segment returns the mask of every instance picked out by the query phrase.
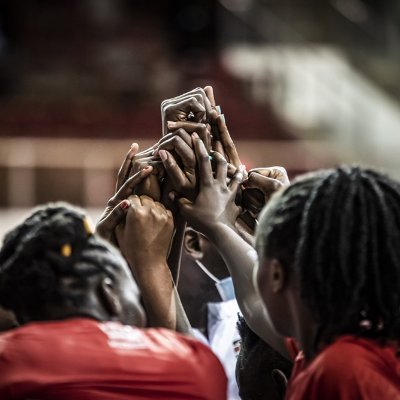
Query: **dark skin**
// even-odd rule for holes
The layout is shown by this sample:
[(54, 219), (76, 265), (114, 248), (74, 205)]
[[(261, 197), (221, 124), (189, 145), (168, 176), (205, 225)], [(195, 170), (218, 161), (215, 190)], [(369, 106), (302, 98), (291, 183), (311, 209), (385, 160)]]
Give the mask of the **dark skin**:
[(208, 320), (207, 313), (207, 303), (222, 301), (213, 281), (202, 271), (194, 261), (195, 260), (184, 251), (182, 255), (182, 267), (178, 287), (178, 291), (187, 315), (190, 322), (193, 327), (199, 329), (207, 338), (207, 324)]
[[(288, 357), (287, 351), (282, 339), (272, 328), (260, 297), (257, 292), (253, 279), (254, 264), (257, 260), (257, 256), (252, 246), (242, 239), (238, 234), (234, 225), (240, 211), (234, 201), (238, 189), (243, 179), (243, 174), (240, 170), (227, 185), (227, 163), (222, 156), (217, 155), (217, 169), (214, 177), (206, 148), (198, 136), (193, 135), (194, 146), (199, 169), (199, 193), (194, 203), (184, 198), (179, 199), (180, 210), (182, 214), (193, 228), (207, 236), (216, 246), (230, 272), (234, 284), (236, 296), (241, 310), (246, 320), (254, 332), (278, 351)], [(208, 206), (213, 203), (213, 207)]]
[[(318, 325), (310, 310), (301, 298), (299, 281), (295, 272), (291, 271), (278, 260), (274, 258), (270, 258), (263, 256), (264, 252), (258, 249), (259, 257), (259, 263), (256, 272), (256, 280), (258, 289), (265, 306), (268, 310), (269, 317), (276, 331), (287, 337), (292, 337), (296, 339), (304, 353), (306, 360), (311, 360), (315, 355), (315, 341)], [(275, 202), (279, 202), (279, 191), (263, 211), (260, 220), (260, 225), (264, 226), (268, 225), (268, 220), (271, 209)], [(280, 318), (281, 315), (285, 315), (285, 319)]]
[(164, 137), (173, 127), (168, 127), (168, 121), (172, 122), (183, 121), (191, 121), (201, 123), (209, 123), (215, 120), (217, 114), (218, 114), (215, 108), (215, 104), (212, 87), (209, 86), (203, 89), (198, 88), (171, 99), (164, 100), (161, 104), (161, 109), (163, 132)]
[[(24, 323), (40, 320), (44, 321), (55, 320), (62, 320), (68, 318), (86, 317), (101, 321), (116, 321), (126, 324), (142, 327), (146, 325), (146, 317), (143, 309), (140, 303), (140, 292), (126, 263), (119, 253), (113, 246), (109, 245), (107, 251), (98, 251), (99, 258), (103, 260), (105, 264), (111, 264), (115, 267), (109, 269), (109, 274), (99, 271), (99, 273), (88, 278), (87, 286), (82, 293), (83, 299), (78, 306), (73, 304), (66, 299), (62, 302), (58, 304), (48, 304), (43, 307), (40, 317), (31, 315), (23, 310), (21, 310), (18, 319)], [(63, 278), (60, 284), (63, 287)]]
[(161, 204), (146, 196), (132, 195), (140, 184), (151, 174), (153, 168), (149, 166), (128, 178), (131, 166), (130, 159), (138, 150), (138, 146), (133, 146), (127, 155), (119, 171), (116, 187), (116, 193), (109, 201), (105, 211), (97, 225), (97, 231), (104, 239), (115, 242), (128, 262), (142, 292), (143, 299), (151, 326), (164, 327), (178, 330), (185, 333), (190, 332), (190, 326), (181, 306), (180, 301), (167, 264), (167, 260), (174, 231), (172, 213)]

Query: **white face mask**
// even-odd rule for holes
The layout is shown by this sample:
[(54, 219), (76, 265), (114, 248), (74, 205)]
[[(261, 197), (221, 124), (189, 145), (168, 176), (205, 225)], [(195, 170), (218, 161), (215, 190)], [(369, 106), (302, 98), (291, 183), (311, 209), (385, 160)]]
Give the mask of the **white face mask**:
[(209, 278), (213, 280), (219, 293), (221, 297), (222, 301), (228, 301), (234, 299), (235, 299), (235, 295), (232, 278), (228, 277), (223, 279), (219, 279), (208, 270), (199, 260), (195, 260), (196, 263), (200, 268)]

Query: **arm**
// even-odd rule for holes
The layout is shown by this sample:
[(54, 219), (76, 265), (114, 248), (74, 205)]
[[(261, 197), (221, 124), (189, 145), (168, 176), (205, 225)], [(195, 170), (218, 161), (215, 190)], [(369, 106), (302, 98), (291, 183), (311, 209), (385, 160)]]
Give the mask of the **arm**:
[(230, 272), (233, 280), (238, 304), (248, 324), (253, 331), (278, 351), (287, 357), (287, 353), (282, 337), (276, 334), (269, 321), (253, 281), (253, 271), (257, 257), (254, 249), (248, 244), (235, 232), (234, 223), (239, 213), (239, 209), (234, 202), (238, 188), (243, 178), (243, 173), (240, 169), (228, 184), (226, 183), (227, 169), (227, 164), (221, 155), (215, 153), (217, 168), (214, 177), (206, 149), (201, 140), (194, 134), (194, 145), (199, 171), (200, 191), (194, 203), (182, 197), (179, 201), (181, 212), (193, 228), (203, 233), (216, 245)]
[(180, 304), (167, 262), (168, 255), (174, 230), (172, 213), (161, 204), (146, 196), (129, 196), (130, 206), (126, 216), (126, 222), (117, 226), (116, 233), (119, 246), (129, 265), (141, 291), (145, 308), (147, 312), (150, 326), (164, 327), (186, 333), (190, 332), (190, 327)]

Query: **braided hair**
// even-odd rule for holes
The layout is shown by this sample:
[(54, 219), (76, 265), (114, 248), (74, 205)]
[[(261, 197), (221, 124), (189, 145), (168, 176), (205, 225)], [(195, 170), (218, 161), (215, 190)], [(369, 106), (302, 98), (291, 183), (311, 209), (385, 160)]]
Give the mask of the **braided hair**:
[(317, 340), (328, 343), (336, 336), (342, 334), (356, 334), (367, 337), (377, 338), (383, 341), (396, 340), (400, 337), (400, 184), (387, 176), (372, 169), (342, 166), (335, 169), (320, 171), (303, 176), (274, 198), (261, 219), (257, 242), (259, 255), (278, 259), (285, 267), (293, 269), (299, 278), (302, 298), (313, 313), (319, 325)]
[(111, 247), (93, 234), (88, 225), (84, 212), (65, 203), (53, 203), (37, 209), (22, 223), (6, 235), (0, 253), (0, 306), (6, 309), (12, 310), (19, 320), (22, 311), (32, 319), (42, 319), (45, 306), (54, 305), (58, 306), (67, 304), (76, 307), (83, 304), (90, 278), (101, 272), (110, 276), (114, 267), (111, 257), (106, 257)]

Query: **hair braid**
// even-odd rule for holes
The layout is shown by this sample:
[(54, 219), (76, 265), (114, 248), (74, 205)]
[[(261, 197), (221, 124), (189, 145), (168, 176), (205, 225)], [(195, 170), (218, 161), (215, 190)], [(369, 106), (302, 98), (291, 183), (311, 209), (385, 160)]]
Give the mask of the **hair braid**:
[(294, 181), (292, 185), (275, 197), (265, 211), (257, 238), (257, 246), (263, 248), (266, 256), (277, 258), (285, 265), (292, 268), (299, 276), (302, 297), (314, 314), (320, 326), (320, 339), (329, 341), (338, 334), (350, 333), (387, 339), (399, 339), (400, 329), (400, 184), (379, 172), (365, 168), (344, 166), (334, 169), (308, 174)]
[[(77, 304), (82, 300), (89, 277), (99, 272), (109, 273), (110, 262), (105, 262), (101, 255), (108, 251), (109, 247), (100, 239), (88, 232), (85, 223), (85, 214), (80, 210), (63, 203), (54, 203), (38, 209), (21, 224), (6, 235), (0, 254), (0, 305), (7, 309), (11, 309), (18, 315), (22, 309), (27, 310), (32, 316), (39, 315), (46, 304), (58, 304), (67, 301)], [(63, 290), (61, 283), (62, 278), (68, 278), (75, 290)], [(63, 246), (67, 246), (69, 253), (63, 254)]]

